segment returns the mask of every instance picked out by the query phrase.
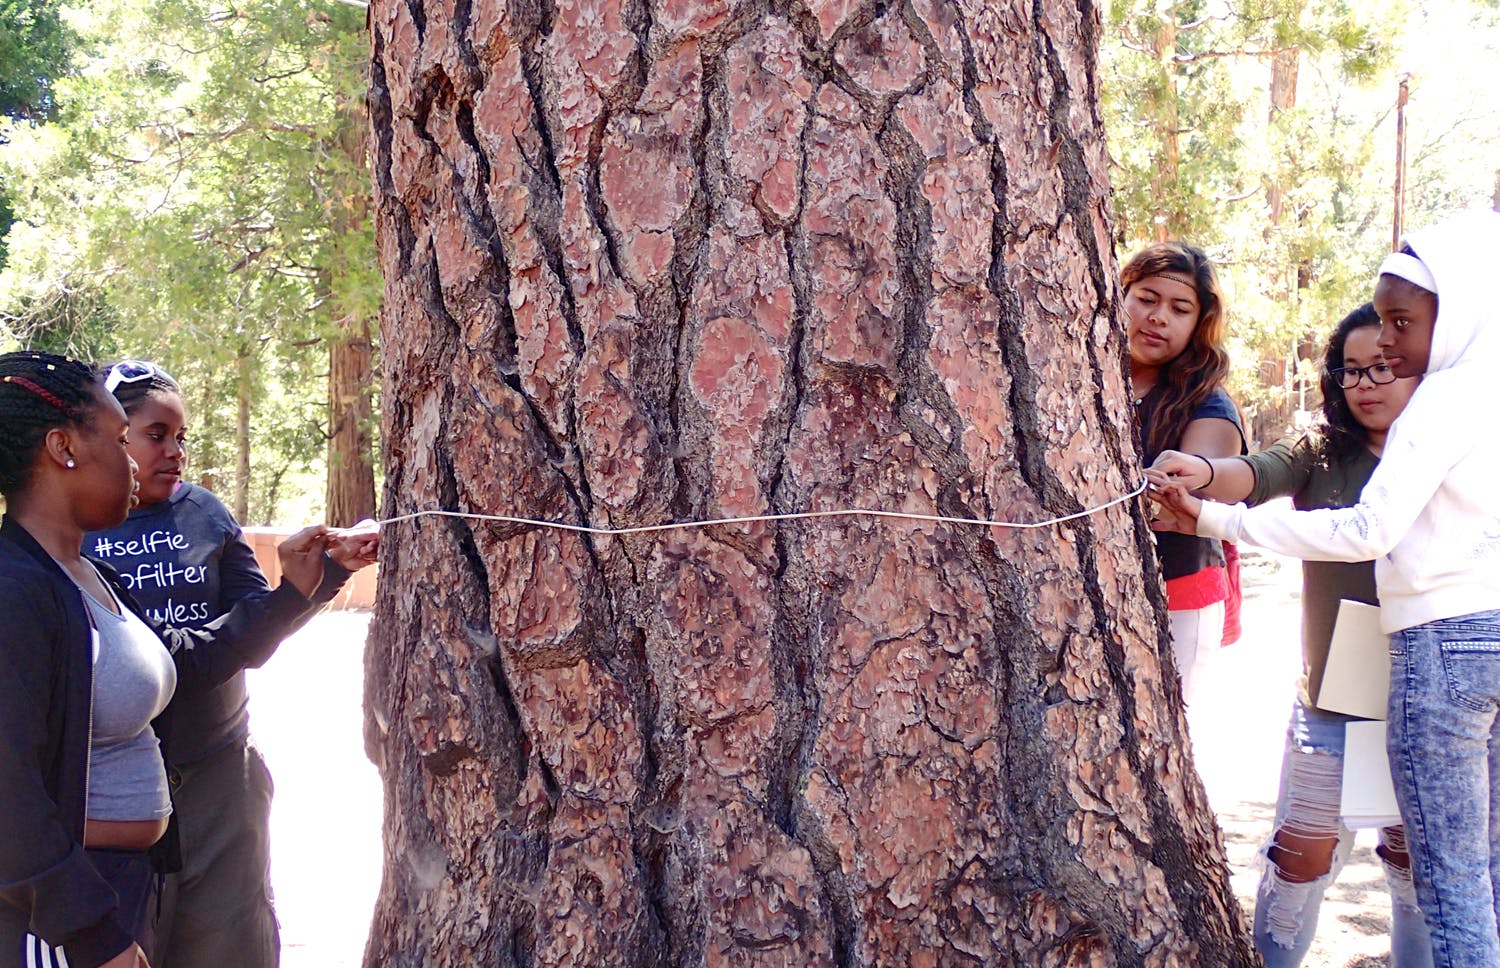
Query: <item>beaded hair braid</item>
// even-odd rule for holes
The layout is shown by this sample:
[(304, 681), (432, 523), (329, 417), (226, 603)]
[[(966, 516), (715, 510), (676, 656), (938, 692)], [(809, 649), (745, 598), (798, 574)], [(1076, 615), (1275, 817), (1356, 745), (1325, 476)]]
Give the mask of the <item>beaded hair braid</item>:
[(0, 354), (0, 493), (11, 494), (24, 485), (30, 476), (36, 452), (49, 430), (62, 425), (83, 423), (93, 402), (98, 373), (88, 364), (57, 355), (29, 352)]

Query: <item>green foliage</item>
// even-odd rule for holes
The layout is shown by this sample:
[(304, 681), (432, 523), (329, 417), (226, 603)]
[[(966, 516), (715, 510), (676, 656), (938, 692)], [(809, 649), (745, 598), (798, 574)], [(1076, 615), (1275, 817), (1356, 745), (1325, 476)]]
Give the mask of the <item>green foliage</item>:
[(10, 343), (26, 342), (27, 348), (91, 360), (107, 359), (119, 354), (115, 336), (119, 326), (118, 318), (101, 290), (64, 279), (62, 284), (48, 292), (20, 297), (11, 311), (1, 316)]
[[(97, 42), (98, 52), (65, 87), (70, 115), (54, 132), (16, 131), (26, 150), (8, 164), (3, 177), (26, 188), (16, 210), (23, 222), (11, 236), (12, 263), (0, 280), (0, 311), (17, 337), (34, 341), (67, 332), (80, 353), (147, 357), (161, 362), (184, 383), (194, 423), (196, 474), (214, 481), (226, 499), (233, 490), (241, 366), (251, 405), (251, 521), (271, 520), (297, 479), (318, 475), (326, 461), (327, 342), (375, 315), (381, 290), (369, 217), (369, 184), (362, 147), (364, 73), (368, 52), (361, 11), (333, 0), (262, 0), (230, 7), (201, 0), (101, 0), (78, 17), (78, 30)], [(59, 293), (81, 288), (99, 296), (90, 321), (80, 327), (60, 327), (47, 316)], [(297, 485), (321, 496), (321, 483)]]
[[(59, 0), (0, 0), (0, 117), (37, 124), (53, 118), (59, 109), (53, 90), (56, 81), (71, 72), (77, 37), (63, 20)], [(0, 269), (7, 263), (6, 237), (14, 221), (14, 204), (10, 196), (10, 186), (0, 176)], [(0, 147), (8, 143), (4, 131), (0, 129)]]
[(1216, 224), (1216, 199), (1241, 194), (1241, 176), (1237, 164), (1238, 130), (1246, 105), (1232, 88), (1230, 75), (1219, 68), (1212, 31), (1205, 29), (1201, 2), (1183, 3), (1158, 14), (1157, 5), (1140, 0), (1111, 7), (1108, 38), (1101, 53), (1104, 104), (1111, 131), (1111, 148), (1115, 163), (1115, 222), (1117, 242), (1127, 246), (1156, 237), (1197, 238), (1209, 236)]
[(53, 118), (58, 110), (53, 87), (57, 80), (70, 72), (75, 39), (63, 19), (59, 0), (0, 0), (0, 115), (18, 120), (41, 121)]
[[(325, 464), (328, 340), (361, 332), (377, 312), (380, 291), (363, 146), (363, 101), (368, 50), (363, 11), (340, 0), (253, 0), (229, 6), (200, 0), (105, 0), (61, 10), (60, 0), (0, 0), (0, 91), (17, 121), (0, 130), (0, 220), (16, 219), (0, 253), (0, 337), (101, 359), (127, 355), (157, 359), (182, 378), (195, 424), (195, 467), (227, 496), (233, 489), (241, 376), (251, 404), (251, 519), (269, 520), (291, 501), (317, 506)], [(1367, 294), (1370, 270), (1390, 242), (1395, 84), (1399, 70), (1412, 72), (1407, 225), (1488, 195), (1500, 156), (1500, 108), (1491, 93), (1500, 52), (1500, 0), (1420, 6), (1407, 0), (1116, 0), (1107, 13), (1099, 76), (1111, 138), (1116, 238), (1122, 257), (1158, 235), (1195, 241), (1214, 254), (1230, 300), (1235, 395), (1269, 427), (1303, 404), (1316, 338)], [(1296, 81), (1273, 107), (1272, 87), (1294, 65)], [(53, 115), (57, 123), (37, 127), (28, 120)], [(36, 82), (29, 94), (12, 78)]]
[(8, 246), (6, 241), (10, 228), (14, 222), (14, 205), (8, 187), (3, 178), (0, 178), (0, 270), (6, 265), (8, 254)]
[[(1355, 5), (1347, 0), (1241, 0), (1225, 3), (1130, 1), (1113, 6), (1100, 56), (1104, 106), (1110, 130), (1117, 236), (1122, 258), (1157, 236), (1182, 238), (1206, 248), (1218, 263), (1230, 306), (1233, 393), (1271, 437), (1290, 421), (1296, 409), (1317, 404), (1306, 392), (1316, 373), (1309, 362), (1318, 342), (1336, 320), (1368, 297), (1370, 272), (1390, 245), (1397, 63), (1425, 62), (1446, 73), (1441, 52), (1414, 53), (1412, 44), (1433, 12), (1413, 10), (1402, 0)], [(1455, 194), (1439, 199), (1439, 185), (1453, 183), (1426, 165), (1419, 151), (1409, 171), (1408, 225), (1460, 201)], [(1473, 25), (1477, 12), (1449, 11), (1451, 19)], [(1448, 22), (1428, 34), (1452, 38), (1455, 24)], [(1452, 144), (1440, 151), (1453, 158)]]

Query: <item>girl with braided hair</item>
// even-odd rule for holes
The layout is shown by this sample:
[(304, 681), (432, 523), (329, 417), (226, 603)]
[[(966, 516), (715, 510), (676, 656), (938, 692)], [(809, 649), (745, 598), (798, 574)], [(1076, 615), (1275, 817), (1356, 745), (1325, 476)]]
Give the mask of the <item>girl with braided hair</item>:
[[(1131, 258), (1122, 269), (1123, 306), (1128, 324), (1132, 390), (1145, 466), (1149, 466), (1162, 451), (1173, 450), (1202, 454), (1209, 458), (1234, 456), (1247, 451), (1237, 408), (1222, 386), (1229, 367), (1223, 344), (1225, 325), (1223, 301), (1212, 263), (1201, 250), (1180, 242), (1161, 242), (1148, 247)], [(1160, 533), (1156, 536), (1158, 557), (1164, 574), (1174, 654), (1184, 696), (1188, 695), (1195, 666), (1222, 643), (1230, 586), (1223, 543), (1180, 534)]]
[(92, 367), (66, 358), (36, 353), (0, 354), (0, 490), (7, 508), (0, 530), (0, 612), (9, 620), (0, 630), (0, 815), (6, 816), (6, 836), (0, 839), (0, 968), (40, 965), (121, 968), (146, 966), (157, 876), (179, 863), (166, 771), (174, 689), (210, 687), (265, 659), (283, 635), (348, 576), (337, 560), (358, 566), (362, 555), (321, 526), (302, 530), (278, 548), (285, 580), (273, 593), (243, 603), (202, 629), (168, 628), (148, 621), (110, 565), (83, 554), (84, 535), (120, 524), (135, 501), (134, 464), (128, 453), (128, 419)]

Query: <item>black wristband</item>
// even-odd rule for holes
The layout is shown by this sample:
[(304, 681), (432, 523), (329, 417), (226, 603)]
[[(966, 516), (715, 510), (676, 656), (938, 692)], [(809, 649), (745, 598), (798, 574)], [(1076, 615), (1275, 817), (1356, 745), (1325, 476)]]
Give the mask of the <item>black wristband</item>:
[(1213, 484), (1215, 473), (1212, 461), (1208, 458), (1202, 455), (1193, 455), (1204, 461), (1208, 468), (1210, 473), (1210, 478), (1200, 490), (1205, 489)]

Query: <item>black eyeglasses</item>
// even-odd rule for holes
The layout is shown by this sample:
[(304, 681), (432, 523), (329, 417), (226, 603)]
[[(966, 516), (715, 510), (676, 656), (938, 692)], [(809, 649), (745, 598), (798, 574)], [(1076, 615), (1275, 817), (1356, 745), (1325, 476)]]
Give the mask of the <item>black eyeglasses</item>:
[(1358, 385), (1362, 377), (1367, 376), (1373, 385), (1382, 385), (1391, 383), (1397, 378), (1390, 366), (1384, 361), (1364, 367), (1340, 367), (1329, 370), (1329, 374), (1344, 389), (1353, 389)]
[(123, 360), (110, 368), (105, 380), (104, 387), (106, 392), (113, 393), (121, 384), (138, 382), (149, 379), (164, 372), (153, 363), (139, 360)]

